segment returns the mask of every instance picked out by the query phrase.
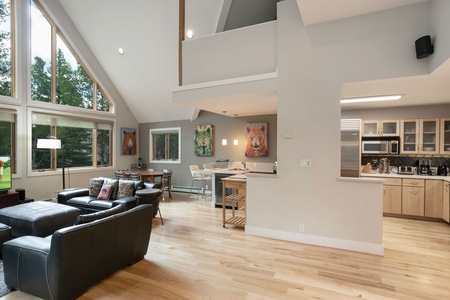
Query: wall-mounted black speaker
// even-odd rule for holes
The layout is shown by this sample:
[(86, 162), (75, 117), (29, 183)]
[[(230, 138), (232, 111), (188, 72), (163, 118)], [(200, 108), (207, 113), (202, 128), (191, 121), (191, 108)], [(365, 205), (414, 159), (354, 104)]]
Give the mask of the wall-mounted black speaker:
[(431, 42), (431, 37), (428, 35), (420, 38), (415, 41), (416, 56), (418, 60), (419, 59), (427, 57), (433, 54), (433, 46)]

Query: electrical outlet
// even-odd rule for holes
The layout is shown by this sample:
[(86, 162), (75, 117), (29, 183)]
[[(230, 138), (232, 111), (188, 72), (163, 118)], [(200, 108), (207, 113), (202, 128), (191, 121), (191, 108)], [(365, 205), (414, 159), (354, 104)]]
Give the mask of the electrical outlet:
[(303, 224), (299, 224), (299, 230), (300, 232), (304, 232), (304, 228), (305, 229)]

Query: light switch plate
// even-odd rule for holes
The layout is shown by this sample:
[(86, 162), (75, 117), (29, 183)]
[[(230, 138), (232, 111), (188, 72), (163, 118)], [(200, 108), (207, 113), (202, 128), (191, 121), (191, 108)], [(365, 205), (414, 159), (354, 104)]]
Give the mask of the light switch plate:
[(300, 159), (300, 167), (312, 167), (312, 160), (310, 159)]

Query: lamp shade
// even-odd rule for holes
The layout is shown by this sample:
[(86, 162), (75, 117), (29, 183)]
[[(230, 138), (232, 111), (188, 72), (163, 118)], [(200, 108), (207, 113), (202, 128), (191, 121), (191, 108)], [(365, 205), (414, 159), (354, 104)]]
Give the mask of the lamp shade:
[(61, 140), (57, 139), (38, 139), (37, 144), (37, 148), (42, 149), (61, 149)]

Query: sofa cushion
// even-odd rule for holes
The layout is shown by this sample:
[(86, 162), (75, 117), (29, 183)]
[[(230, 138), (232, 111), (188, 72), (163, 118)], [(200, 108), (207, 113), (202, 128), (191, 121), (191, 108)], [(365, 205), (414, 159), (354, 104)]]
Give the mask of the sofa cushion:
[(113, 185), (107, 184), (104, 183), (98, 196), (97, 199), (102, 200), (109, 200), (113, 189)]
[(85, 223), (89, 223), (118, 213), (121, 212), (125, 211), (125, 206), (123, 205), (119, 205), (108, 209), (104, 210), (93, 213), (81, 215), (78, 216), (74, 223), (74, 225), (84, 224)]
[(102, 179), (104, 180), (104, 184), (108, 184), (113, 185), (113, 189), (112, 191), (109, 199), (113, 200), (117, 199), (118, 187), (119, 180), (114, 178), (100, 177), (98, 177), (98, 179)]
[(89, 184), (89, 195), (92, 196), (97, 197), (99, 194), (101, 190), (104, 180), (96, 178), (91, 178)]
[(125, 180), (119, 180), (119, 188), (117, 196), (118, 199), (133, 196), (134, 194), (134, 186), (135, 186), (134, 182)]

